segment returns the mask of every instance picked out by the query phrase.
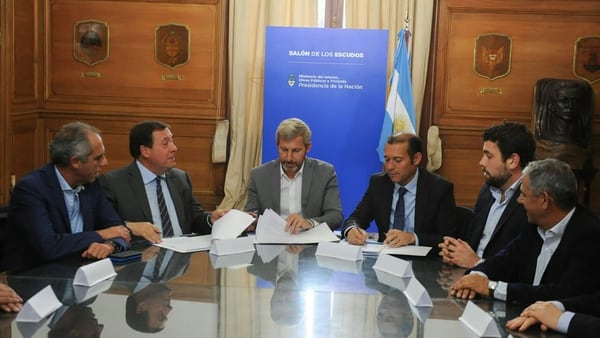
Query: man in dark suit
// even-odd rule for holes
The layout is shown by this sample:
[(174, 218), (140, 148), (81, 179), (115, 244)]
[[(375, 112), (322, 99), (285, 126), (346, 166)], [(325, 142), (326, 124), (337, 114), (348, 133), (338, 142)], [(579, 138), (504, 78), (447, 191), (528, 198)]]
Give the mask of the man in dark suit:
[(451, 295), (461, 298), (474, 298), (476, 294), (487, 296), (513, 303), (531, 303), (536, 300), (546, 300), (568, 297), (596, 290), (600, 280), (600, 274), (597, 269), (597, 263), (600, 259), (600, 252), (595, 249), (600, 238), (600, 220), (588, 210), (576, 204), (577, 198), (577, 181), (569, 165), (556, 159), (546, 159), (531, 163), (525, 168), (519, 201), (526, 209), (528, 222), (538, 226), (526, 225), (518, 237), (498, 253), (476, 266), (470, 274), (464, 276), (451, 287)]
[[(419, 167), (422, 159), (422, 142), (415, 134), (396, 133), (388, 138), (384, 151), (384, 172), (375, 174), (371, 177), (369, 185), (362, 199), (344, 224), (343, 234), (351, 244), (363, 245), (367, 238), (365, 230), (374, 219), (379, 232), (379, 241), (394, 247), (409, 245), (437, 246), (442, 240), (443, 236), (455, 236), (456, 207), (453, 191), (453, 184), (439, 176)], [(400, 192), (404, 192), (402, 197)]]
[(516, 237), (527, 221), (527, 216), (524, 208), (518, 201), (523, 168), (534, 158), (535, 148), (535, 142), (532, 134), (524, 124), (510, 122), (506, 122), (486, 129), (483, 133), (483, 155), (479, 163), (485, 182), (480, 191), (473, 210), (474, 214), (470, 224), (458, 224), (459, 227), (469, 226), (463, 238), (445, 237), (443, 242), (439, 244), (440, 250), (439, 254), (445, 262), (465, 268), (472, 268), (484, 259), (494, 255)]
[(311, 137), (311, 130), (305, 122), (296, 118), (290, 118), (281, 122), (276, 131), (276, 138), (279, 158), (252, 169), (247, 191), (246, 211), (262, 214), (266, 209), (271, 209), (286, 219), (286, 231), (293, 233), (311, 228), (325, 221), (331, 229), (337, 229), (343, 221), (343, 216), (336, 172), (333, 166), (325, 161), (306, 157), (312, 146)]
[[(110, 172), (100, 177), (99, 182), (111, 203), (134, 235), (140, 236), (153, 243), (161, 241), (161, 237), (179, 236), (190, 233), (209, 234), (213, 223), (224, 214), (224, 210), (217, 210), (211, 213), (205, 212), (192, 193), (192, 187), (189, 175), (185, 172), (176, 168), (175, 156), (177, 148), (173, 140), (173, 135), (168, 125), (158, 121), (145, 121), (134, 126), (130, 132), (129, 149), (134, 161), (127, 166)], [(165, 232), (161, 211), (159, 207), (158, 183), (161, 188), (161, 192), (168, 215), (168, 222), (172, 231)]]
[(83, 258), (98, 259), (105, 258), (114, 252), (127, 248), (131, 235), (106, 197), (96, 180), (102, 167), (107, 164), (102, 139), (97, 129), (80, 121), (64, 125), (58, 132), (49, 146), (51, 163), (22, 177), (17, 183), (12, 193), (9, 210), (9, 220), (6, 235), (4, 266), (7, 270), (19, 270), (75, 254), (80, 254)]
[(536, 324), (541, 324), (541, 330), (546, 331), (549, 329), (564, 333), (571, 337), (589, 337), (600, 331), (600, 291), (593, 294), (583, 295), (566, 299), (559, 301), (539, 301), (529, 306), (517, 317), (507, 322), (506, 327), (512, 330), (524, 331)]

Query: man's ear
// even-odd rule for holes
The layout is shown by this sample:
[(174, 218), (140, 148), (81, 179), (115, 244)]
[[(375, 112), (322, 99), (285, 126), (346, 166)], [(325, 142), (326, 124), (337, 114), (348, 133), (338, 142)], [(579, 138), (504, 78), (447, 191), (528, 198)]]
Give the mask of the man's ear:
[(70, 160), (70, 163), (73, 168), (80, 168), (82, 163), (82, 162), (78, 157), (74, 156), (72, 156)]
[(512, 170), (519, 167), (520, 165), (520, 157), (518, 154), (514, 153), (510, 155), (510, 156), (507, 160), (507, 164), (508, 168)]
[(414, 154), (412, 160), (413, 163), (412, 164), (416, 166), (419, 166), (422, 160), (422, 153), (420, 152), (418, 152)]
[(140, 156), (146, 158), (150, 157), (151, 148), (144, 145), (140, 145)]
[(308, 143), (304, 146), (306, 146), (306, 152), (308, 153), (312, 147), (312, 142)]

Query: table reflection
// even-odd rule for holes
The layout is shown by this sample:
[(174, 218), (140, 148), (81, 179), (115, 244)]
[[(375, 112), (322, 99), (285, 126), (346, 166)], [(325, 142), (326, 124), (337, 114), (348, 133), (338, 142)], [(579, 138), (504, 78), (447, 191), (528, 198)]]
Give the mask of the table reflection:
[[(358, 262), (342, 262), (315, 256), (316, 246), (257, 245), (254, 256), (211, 257), (207, 252), (183, 254), (153, 247), (145, 249), (142, 261), (115, 267), (117, 277), (93, 288), (81, 289), (73, 287), (72, 280), (78, 267), (90, 262), (74, 259), (50, 264), (15, 275), (9, 275), (7, 282), (26, 300), (49, 284), (64, 306), (36, 325), (16, 324), (13, 315), (4, 315), (5, 337), (68, 337), (72, 334), (79, 337), (145, 337), (150, 333), (157, 337), (186, 337), (197, 335), (205, 337), (466, 337), (471, 333), (458, 321), (466, 302), (448, 297), (448, 287), (466, 271), (444, 264), (436, 257), (401, 257), (411, 263), (415, 277), (425, 288), (433, 303), (433, 307), (415, 307), (397, 283), (380, 279), (373, 269), (377, 257), (368, 257)], [(502, 336), (537, 337), (562, 337), (553, 333), (542, 334), (537, 328), (520, 335), (504, 330), (504, 322), (518, 314), (522, 308), (509, 306), (502, 302), (479, 299), (475, 302), (496, 320)]]

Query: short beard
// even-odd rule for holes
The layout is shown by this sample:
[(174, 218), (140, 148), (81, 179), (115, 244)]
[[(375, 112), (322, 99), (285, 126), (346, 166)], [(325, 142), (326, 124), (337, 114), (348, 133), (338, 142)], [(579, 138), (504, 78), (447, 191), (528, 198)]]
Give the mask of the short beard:
[(491, 176), (486, 179), (486, 183), (491, 186), (496, 188), (501, 189), (504, 184), (509, 180), (511, 176), (510, 172), (506, 170), (507, 171), (504, 171), (502, 175), (498, 176)]

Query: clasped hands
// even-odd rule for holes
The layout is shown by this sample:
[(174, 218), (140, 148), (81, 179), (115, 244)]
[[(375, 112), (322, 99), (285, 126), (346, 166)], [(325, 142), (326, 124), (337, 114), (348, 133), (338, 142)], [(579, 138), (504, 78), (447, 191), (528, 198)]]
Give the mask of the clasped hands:
[(439, 253), (444, 263), (452, 264), (464, 268), (473, 268), (478, 263), (480, 259), (468, 243), (462, 240), (447, 236), (444, 236), (443, 241), (437, 245), (440, 249)]
[[(383, 243), (391, 247), (399, 247), (414, 244), (416, 243), (416, 239), (415, 234), (411, 232), (407, 232), (395, 229), (390, 229), (386, 234), (386, 238)], [(348, 231), (347, 235), (347, 239), (350, 244), (359, 245), (364, 245), (368, 238), (367, 234), (365, 230), (358, 227), (353, 227)]]
[(551, 302), (543, 301), (538, 301), (524, 309), (520, 315), (520, 316), (510, 320), (506, 323), (506, 327), (511, 330), (517, 330), (521, 332), (526, 330), (532, 326), (539, 323), (542, 331), (547, 331), (548, 329), (557, 330), (559, 319), (563, 312), (556, 305)]

